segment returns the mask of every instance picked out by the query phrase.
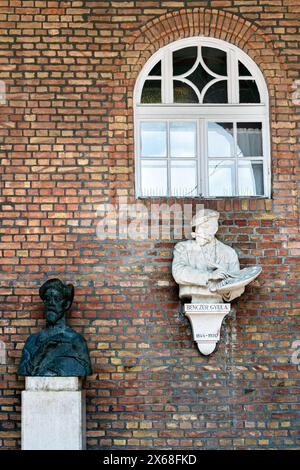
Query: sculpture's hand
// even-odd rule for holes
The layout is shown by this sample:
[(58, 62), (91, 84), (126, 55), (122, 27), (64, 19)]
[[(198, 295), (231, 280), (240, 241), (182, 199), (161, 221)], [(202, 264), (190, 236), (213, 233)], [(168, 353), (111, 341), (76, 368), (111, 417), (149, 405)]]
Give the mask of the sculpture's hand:
[(230, 277), (235, 277), (226, 270), (222, 268), (218, 268), (210, 274), (208, 279), (211, 280), (221, 280), (226, 279)]
[(212, 292), (216, 292), (217, 288), (218, 284), (219, 286), (220, 281), (214, 280), (209, 280), (208, 283), (208, 287), (211, 293)]

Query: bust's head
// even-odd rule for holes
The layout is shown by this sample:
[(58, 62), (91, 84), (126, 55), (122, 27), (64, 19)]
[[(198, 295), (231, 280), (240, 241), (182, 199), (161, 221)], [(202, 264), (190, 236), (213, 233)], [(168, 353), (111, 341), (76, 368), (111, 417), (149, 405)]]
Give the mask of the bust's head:
[(50, 279), (41, 286), (39, 290), (39, 294), (44, 303), (46, 311), (46, 318), (47, 326), (53, 326), (63, 318), (67, 310), (71, 307), (74, 295), (74, 286), (71, 284), (66, 285), (58, 279)]
[(196, 241), (199, 245), (203, 246), (212, 241), (214, 237), (218, 230), (218, 224), (219, 212), (208, 209), (203, 209), (198, 211), (192, 219), (192, 223), (191, 224), (193, 229), (192, 236)]

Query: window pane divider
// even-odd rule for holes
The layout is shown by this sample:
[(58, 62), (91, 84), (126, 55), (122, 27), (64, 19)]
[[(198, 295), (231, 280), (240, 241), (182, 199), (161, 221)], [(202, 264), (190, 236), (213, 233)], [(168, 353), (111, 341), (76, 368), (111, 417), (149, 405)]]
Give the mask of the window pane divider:
[(167, 121), (167, 194), (170, 198), (171, 192), (171, 172), (170, 153), (170, 121)]
[(208, 152), (207, 133), (206, 128), (207, 130), (207, 121), (203, 118), (199, 118), (199, 148), (198, 152), (199, 158), (199, 164), (200, 182), (199, 193), (206, 197), (208, 194), (208, 187), (209, 189), (208, 180)]
[(234, 168), (234, 195), (238, 196), (238, 186), (239, 188), (238, 181), (238, 165), (237, 146), (237, 121), (233, 122), (233, 126), (234, 146), (234, 157), (235, 161)]

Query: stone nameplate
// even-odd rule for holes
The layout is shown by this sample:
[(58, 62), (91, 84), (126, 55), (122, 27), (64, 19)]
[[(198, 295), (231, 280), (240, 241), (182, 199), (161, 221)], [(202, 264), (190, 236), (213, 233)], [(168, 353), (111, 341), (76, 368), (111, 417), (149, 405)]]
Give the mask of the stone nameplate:
[(185, 304), (185, 312), (203, 312), (207, 313), (214, 312), (218, 311), (219, 312), (229, 313), (231, 307), (230, 304), (217, 303), (213, 304), (205, 303), (193, 303), (189, 304)]
[(190, 304), (185, 304), (185, 314), (190, 320), (193, 332), (194, 341), (196, 341), (199, 349), (202, 354), (207, 355), (211, 354), (214, 350), (220, 338), (220, 333), (222, 322), (225, 316), (230, 312), (231, 306), (229, 303), (192, 303)]

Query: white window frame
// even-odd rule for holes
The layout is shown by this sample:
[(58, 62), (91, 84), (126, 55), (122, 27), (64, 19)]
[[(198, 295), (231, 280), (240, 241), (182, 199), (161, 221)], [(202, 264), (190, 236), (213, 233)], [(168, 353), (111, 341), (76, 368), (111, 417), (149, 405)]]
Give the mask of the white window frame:
[[(197, 166), (198, 170), (197, 179), (199, 186), (198, 195), (186, 197), (203, 197), (213, 199), (222, 197), (241, 198), (270, 198), (271, 189), (270, 148), (269, 97), (267, 86), (262, 73), (254, 61), (245, 53), (237, 47), (222, 40), (200, 36), (191, 38), (182, 39), (165, 46), (155, 53), (147, 62), (138, 76), (134, 90), (134, 126), (135, 148), (135, 179), (136, 197), (147, 198), (156, 196), (143, 196), (141, 189), (140, 127), (140, 123), (144, 121), (185, 121), (196, 120), (199, 131), (197, 137), (197, 141), (202, 139), (203, 143), (200, 150), (204, 152), (205, 158), (201, 158), (199, 145), (197, 149), (199, 160)], [(207, 121), (224, 122), (262, 122), (264, 182), (264, 196), (208, 196), (208, 173), (207, 138), (206, 125)], [(183, 104), (173, 103), (172, 53), (178, 49), (199, 45), (221, 49), (227, 53), (228, 67), (228, 104)], [(239, 104), (238, 63), (239, 59), (247, 67), (259, 90), (261, 102), (253, 104)], [(159, 60), (161, 60), (162, 104), (141, 104), (141, 96), (145, 79), (156, 79), (152, 76), (148, 77), (149, 73)], [(185, 197), (169, 195), (164, 197)]]

